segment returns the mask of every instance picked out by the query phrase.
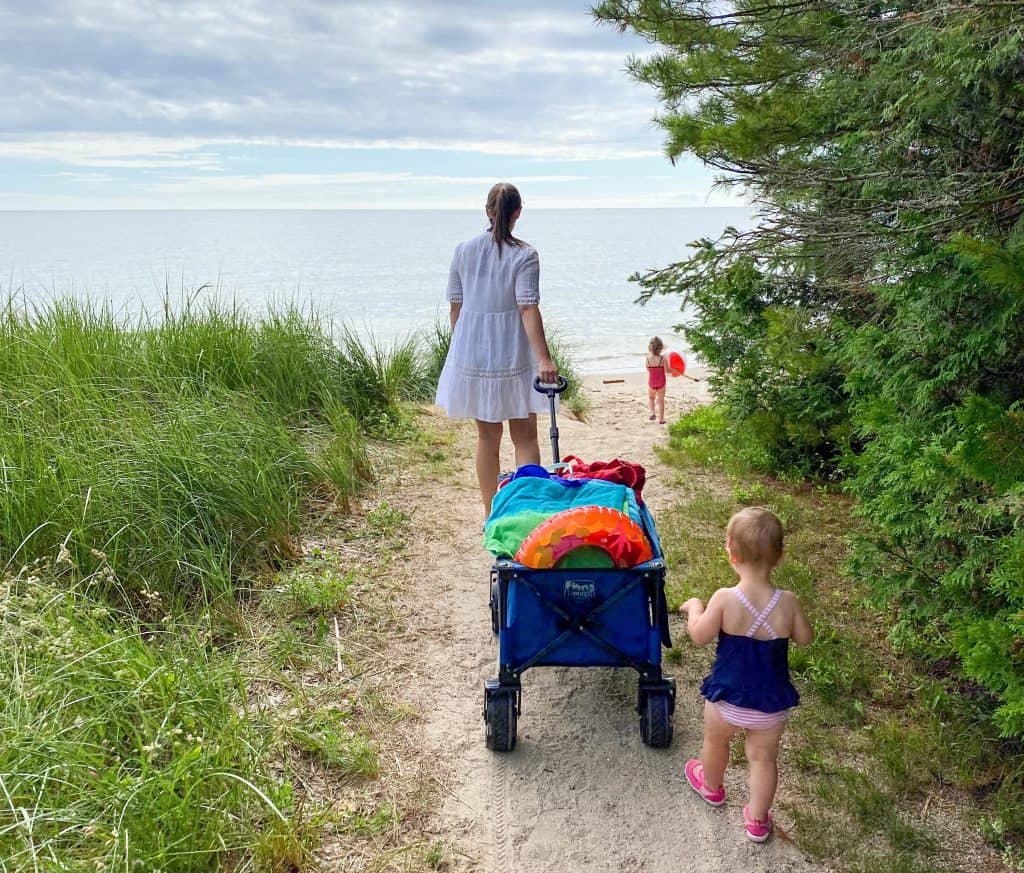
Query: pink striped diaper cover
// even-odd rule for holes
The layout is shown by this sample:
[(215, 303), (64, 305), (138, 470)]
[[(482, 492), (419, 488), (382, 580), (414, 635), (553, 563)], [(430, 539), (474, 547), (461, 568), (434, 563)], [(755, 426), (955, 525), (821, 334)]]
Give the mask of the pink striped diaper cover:
[(778, 712), (768, 713), (753, 709), (736, 706), (720, 699), (713, 704), (724, 721), (737, 727), (756, 730), (769, 730), (779, 727), (788, 720), (791, 710), (787, 709)]

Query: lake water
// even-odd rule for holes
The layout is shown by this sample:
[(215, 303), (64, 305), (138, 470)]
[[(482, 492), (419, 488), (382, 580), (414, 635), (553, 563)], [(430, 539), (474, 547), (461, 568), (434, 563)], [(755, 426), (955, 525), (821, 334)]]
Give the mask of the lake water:
[[(34, 302), (62, 296), (89, 297), (130, 313), (160, 311), (167, 293), (173, 302), (198, 289), (260, 312), (272, 301), (297, 301), (385, 342), (404, 337), (448, 316), (444, 293), (453, 246), (485, 228), (481, 211), (250, 211), (210, 210), (202, 211), (0, 212), (0, 289)], [(670, 348), (686, 352), (685, 342), (672, 329), (683, 320), (678, 298), (661, 297), (642, 307), (634, 304), (639, 288), (627, 279), (632, 273), (673, 263), (688, 254), (687, 244), (703, 236), (717, 237), (726, 226), (749, 227), (752, 215), (744, 208), (537, 210), (526, 208), (515, 233), (539, 249), (541, 265), (541, 307), (547, 325), (557, 331), (582, 372), (640, 371), (649, 336), (660, 334)]]

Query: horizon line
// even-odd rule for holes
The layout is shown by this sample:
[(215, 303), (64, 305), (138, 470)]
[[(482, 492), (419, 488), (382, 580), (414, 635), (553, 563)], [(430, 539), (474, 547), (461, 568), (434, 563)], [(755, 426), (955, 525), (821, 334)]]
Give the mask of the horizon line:
[[(406, 207), (398, 206), (376, 207), (325, 207), (319, 206), (297, 207), (263, 207), (259, 206), (235, 207), (202, 206), (192, 207), (90, 207), (85, 206), (62, 208), (45, 207), (11, 208), (0, 207), (0, 214), (59, 212), (190, 212), (195, 211), (238, 212), (255, 211), (300, 212), (320, 211), (325, 212), (343, 211), (418, 212), (472, 212), (483, 211), (478, 207)], [(567, 211), (618, 210), (729, 209), (742, 209), (749, 210), (757, 207), (753, 204), (674, 204), (665, 206), (649, 205), (632, 205), (594, 206), (588, 205), (566, 206), (539, 206), (530, 208), (530, 212)]]

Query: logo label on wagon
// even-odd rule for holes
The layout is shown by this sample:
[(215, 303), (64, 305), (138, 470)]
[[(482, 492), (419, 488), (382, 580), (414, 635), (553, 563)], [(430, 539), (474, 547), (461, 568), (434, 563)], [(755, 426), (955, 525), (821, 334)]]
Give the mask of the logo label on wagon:
[(567, 580), (564, 586), (563, 597), (568, 600), (581, 601), (593, 599), (596, 594), (595, 582), (588, 580)]

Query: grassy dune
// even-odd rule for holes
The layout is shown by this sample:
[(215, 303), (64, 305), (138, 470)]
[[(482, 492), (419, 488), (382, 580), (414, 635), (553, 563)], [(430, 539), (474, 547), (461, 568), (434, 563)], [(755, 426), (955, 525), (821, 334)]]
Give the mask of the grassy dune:
[[(386, 347), (321, 322), (316, 314), (291, 307), (256, 318), (239, 308), (215, 304), (133, 319), (82, 302), (64, 301), (31, 310), (10, 300), (0, 312), (0, 871), (290, 871), (315, 868), (317, 848), (329, 833), (332, 851), (394, 851), (430, 862), (431, 846), (406, 845), (396, 824), (408, 812), (396, 804), (377, 755), (378, 734), (407, 717), (371, 685), (344, 679), (377, 670), (335, 647), (339, 624), (347, 640), (370, 634), (358, 652), (379, 651), (389, 619), (388, 565), (402, 550), (404, 516), (385, 505), (349, 518), (349, 503), (403, 442), (415, 453), (420, 435), (407, 402), (431, 397), (447, 346), (446, 330)], [(338, 548), (301, 549), (302, 533)], [(334, 786), (319, 792), (305, 790), (310, 779)]]
[(90, 573), (99, 568), (96, 552), (104, 553), (125, 601), (144, 585), (171, 597), (230, 593), (233, 578), (255, 563), (289, 555), (304, 496), (317, 488), (345, 500), (367, 475), (364, 434), (386, 434), (399, 424), (398, 401), (424, 390), (416, 348), (411, 342), (388, 351), (365, 346), (347, 332), (338, 345), (314, 316), (290, 309), (258, 321), (236, 309), (189, 309), (156, 323), (118, 320), (111, 313), (63, 302), (30, 314), (10, 306), (0, 315), (0, 454), (4, 489), (0, 517), (0, 539), (5, 557), (22, 564), (67, 547), (77, 566)]
[[(32, 312), (8, 302), (0, 317), (0, 870), (290, 870), (302, 865), (319, 838), (324, 811), (299, 803), (285, 761), (314, 757), (343, 778), (366, 779), (376, 775), (375, 751), (353, 712), (309, 708), (299, 720), (281, 717), (250, 699), (254, 681), (291, 689), (293, 660), (279, 655), (289, 645), (323, 661), (330, 657), (322, 630), (324, 612), (350, 601), (360, 566), (329, 568), (303, 580), (304, 609), (281, 609), (270, 583), (279, 567), (300, 566), (297, 536), (312, 504), (338, 514), (371, 474), (367, 441), (412, 433), (402, 402), (432, 389), (414, 341), (384, 349), (344, 331), (337, 339), (314, 315), (291, 308), (257, 319), (229, 306), (189, 307), (156, 320), (122, 318), (83, 303), (60, 302)], [(245, 610), (258, 612), (266, 659), (254, 658)]]

